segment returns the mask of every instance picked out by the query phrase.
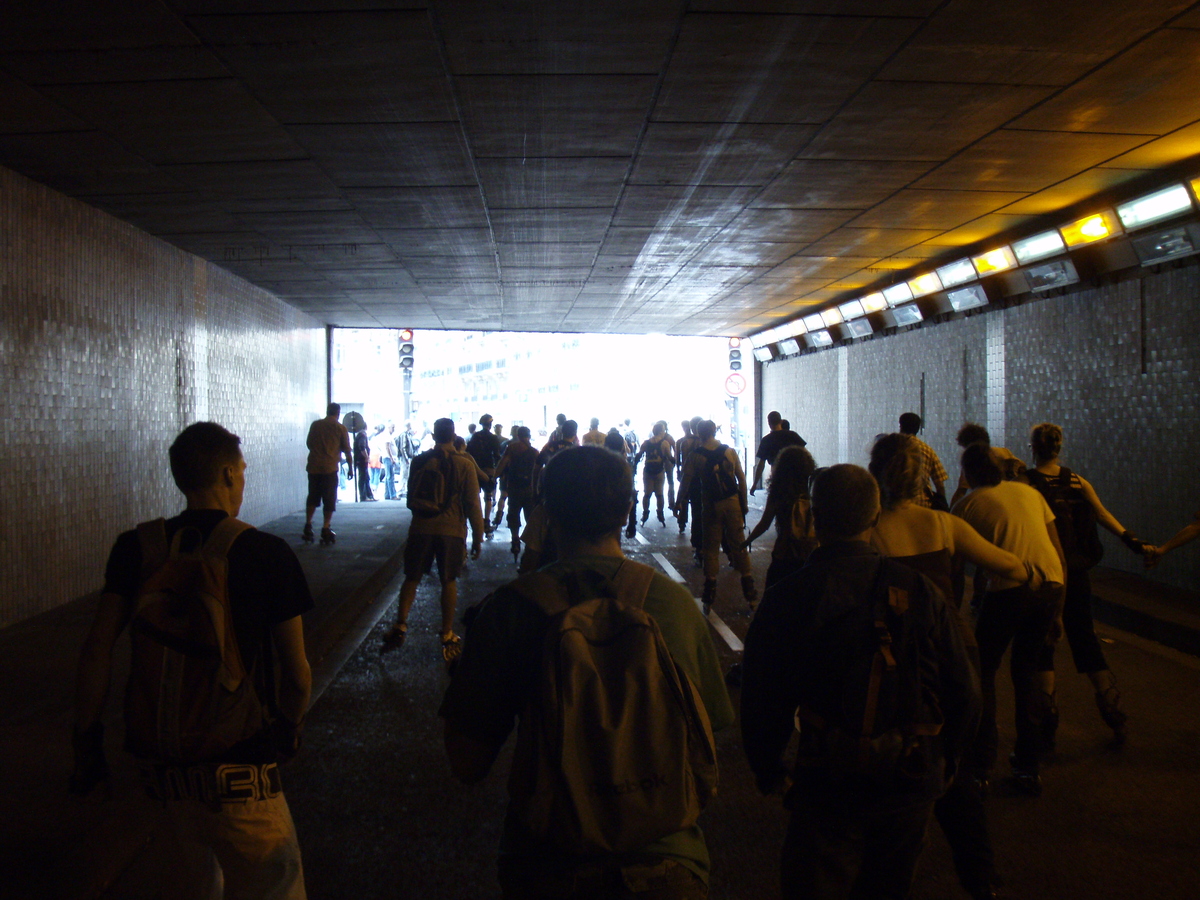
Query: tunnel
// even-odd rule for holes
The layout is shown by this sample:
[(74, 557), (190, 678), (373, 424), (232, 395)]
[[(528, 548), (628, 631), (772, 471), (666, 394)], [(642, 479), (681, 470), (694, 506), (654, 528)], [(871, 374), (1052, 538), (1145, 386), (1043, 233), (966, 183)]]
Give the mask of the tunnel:
[[(140, 521), (179, 510), (166, 449), (189, 422), (216, 420), (241, 436), (250, 465), (242, 517), (253, 525), (294, 521), (305, 504), (305, 433), (329, 402), (332, 328), (740, 337), (756, 400), (749, 429), (756, 443), (773, 409), (791, 421), (821, 465), (866, 462), (872, 442), (908, 410), (923, 417), (922, 437), (957, 476), (959, 427), (973, 421), (1025, 459), (1032, 425), (1048, 420), (1063, 426), (1066, 458), (1133, 534), (1159, 544), (1195, 518), (1198, 503), (1200, 320), (1200, 8), (1187, 2), (991, 3), (980, 0), (600, 0), (590, 4), (259, 0), (9, 3), (0, 15), (0, 369), (6, 401), (0, 545), (0, 638), (15, 651), (5, 690), (9, 793), (23, 805), (41, 801), (19, 774), (28, 765), (58, 793), (69, 762), (70, 678), (114, 538)], [(1197, 726), (1180, 698), (1194, 692), (1200, 543), (1179, 548), (1151, 570), (1107, 532), (1096, 616), (1121, 633), (1166, 649), (1172, 674), (1134, 676), (1148, 708), (1163, 681), (1154, 766), (1176, 767)], [(355, 521), (367, 536), (321, 582), (363, 603), (321, 609), (323, 652), (333, 653), (372, 594), (389, 585), (407, 519)], [(51, 798), (37, 828), (5, 827), (36, 863), (6, 863), (17, 897), (48, 889), (49, 872), (84, 839), (55, 825), (76, 816), (65, 797)], [(1196, 865), (1145, 849), (1164, 838), (1138, 809), (1097, 814), (1105, 848), (1120, 845), (1117, 820), (1128, 822), (1143, 879), (1178, 897)], [(1186, 851), (1199, 839), (1155, 780), (1149, 789)], [(1118, 796), (1141, 776), (1087, 771)], [(1028, 896), (1085, 896), (1084, 888), (1056, 869), (1055, 892)], [(923, 896), (954, 896), (949, 875)], [(1178, 776), (1195, 785), (1194, 751)]]

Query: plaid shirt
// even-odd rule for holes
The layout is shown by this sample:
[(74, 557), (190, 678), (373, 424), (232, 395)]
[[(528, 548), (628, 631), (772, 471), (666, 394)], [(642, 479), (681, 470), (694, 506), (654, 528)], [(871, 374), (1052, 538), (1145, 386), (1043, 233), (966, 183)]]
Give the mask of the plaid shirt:
[[(947, 481), (948, 475), (935, 451), (930, 446), (920, 439), (913, 436), (921, 455), (924, 471), (921, 485), (925, 486), (931, 478), (943, 484)], [(927, 507), (931, 505), (927, 491), (923, 491), (912, 501), (918, 505)]]

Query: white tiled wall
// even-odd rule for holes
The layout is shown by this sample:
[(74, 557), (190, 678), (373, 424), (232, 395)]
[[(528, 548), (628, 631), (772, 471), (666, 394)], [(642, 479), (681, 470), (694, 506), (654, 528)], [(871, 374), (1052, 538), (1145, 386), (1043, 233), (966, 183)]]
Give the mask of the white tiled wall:
[[(1194, 262), (1160, 272), (1146, 271), (1100, 287), (1092, 287), (835, 349), (766, 364), (762, 373), (763, 412), (778, 408), (807, 441), (820, 466), (846, 461), (864, 465), (875, 433), (895, 430), (900, 412), (919, 411), (921, 377), (925, 378), (925, 439), (939, 453), (955, 484), (958, 476), (956, 432), (965, 420), (991, 427), (993, 441), (1029, 460), (1028, 433), (1034, 423), (1053, 420), (1065, 429), (1063, 463), (1087, 477), (1116, 519), (1144, 539), (1161, 543), (1190, 521), (1200, 506), (1200, 410), (1197, 403), (1200, 361), (1200, 263)], [(1200, 541), (1168, 555), (1150, 577), (1195, 591), (1200, 584)], [(1105, 565), (1141, 573), (1141, 562), (1104, 531)], [(837, 355), (845, 353), (849, 384), (839, 384)]]
[(311, 318), (227, 272), (84, 205), (0, 168), (0, 384), (3, 394), (0, 483), (0, 627), (100, 588), (108, 549), (117, 534), (142, 519), (175, 512), (183, 502), (169, 475), (166, 449), (181, 428), (200, 419), (216, 420), (240, 435), (250, 469), (242, 518), (256, 524), (303, 507), (305, 439), (308, 423), (323, 413), (325, 398), (325, 330)]

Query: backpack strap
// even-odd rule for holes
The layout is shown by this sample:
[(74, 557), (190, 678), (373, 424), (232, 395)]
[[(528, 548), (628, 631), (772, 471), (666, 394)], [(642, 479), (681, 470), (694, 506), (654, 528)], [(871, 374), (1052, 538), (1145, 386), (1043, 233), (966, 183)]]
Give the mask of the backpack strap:
[(888, 585), (885, 570), (887, 563), (881, 557), (872, 589), (874, 631), (878, 647), (873, 659), (864, 710), (863, 721), (859, 737), (859, 763), (864, 766), (869, 762), (872, 737), (878, 705), (880, 689), (884, 674), (895, 671), (896, 662), (892, 649), (892, 636), (887, 623), (888, 608), (892, 604), (894, 588)]
[(232, 516), (228, 516), (215, 526), (204, 546), (204, 550), (207, 555), (218, 556), (223, 559), (227, 558), (229, 552), (234, 542), (244, 531), (252, 529), (252, 526)]
[(642, 609), (655, 573), (653, 568), (626, 558), (611, 581), (616, 591), (616, 599), (623, 604), (635, 608)]

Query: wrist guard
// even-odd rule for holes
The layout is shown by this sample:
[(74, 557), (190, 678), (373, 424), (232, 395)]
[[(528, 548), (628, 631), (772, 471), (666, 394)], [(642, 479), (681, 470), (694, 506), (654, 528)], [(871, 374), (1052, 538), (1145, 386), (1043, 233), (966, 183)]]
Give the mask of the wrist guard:
[(1131, 531), (1125, 530), (1120, 538), (1127, 548), (1137, 555), (1143, 555), (1145, 551), (1145, 544), (1133, 535)]

